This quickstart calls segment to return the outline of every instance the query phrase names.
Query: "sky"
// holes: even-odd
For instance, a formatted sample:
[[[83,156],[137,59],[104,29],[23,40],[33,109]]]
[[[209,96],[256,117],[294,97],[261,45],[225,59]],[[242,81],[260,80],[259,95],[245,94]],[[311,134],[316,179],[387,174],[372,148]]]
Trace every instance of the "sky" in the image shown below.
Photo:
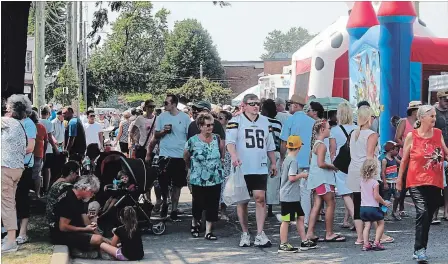
[[[318,33],[337,20],[340,16],[347,15],[348,8],[345,2],[230,2],[231,6],[222,8],[213,5],[211,0],[204,2],[152,2],[154,6],[154,13],[162,8],[168,9],[171,13],[168,18],[169,28],[173,29],[175,21],[191,18],[197,19],[210,34],[222,60],[242,61],[247,60],[260,60],[260,56],[264,52],[263,43],[268,33],[274,30],[286,31],[293,27],[302,27],[307,29],[312,33]],[[420,17],[436,36],[448,38],[448,1],[443,2],[420,2]],[[98,9],[93,2],[88,2],[87,12],[88,22],[92,21],[94,11]],[[113,22],[119,14],[109,12],[109,21]],[[103,30],[102,38],[107,37],[106,33],[110,31],[110,26],[106,26]]]

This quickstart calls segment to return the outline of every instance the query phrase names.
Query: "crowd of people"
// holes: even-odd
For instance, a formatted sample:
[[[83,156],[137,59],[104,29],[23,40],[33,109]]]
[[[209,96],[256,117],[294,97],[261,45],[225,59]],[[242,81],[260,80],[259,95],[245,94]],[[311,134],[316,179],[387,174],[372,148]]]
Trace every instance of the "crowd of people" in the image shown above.
[[[47,216],[51,239],[55,243],[86,251],[92,248],[100,248],[118,260],[137,260],[143,258],[143,247],[135,209],[127,205],[118,212],[118,221],[111,230],[102,230],[101,220],[110,216],[109,210],[116,201],[113,196],[103,201],[93,198],[99,192],[107,192],[107,187],[95,176],[98,157],[113,146],[128,158],[144,160],[149,167],[156,167],[153,187],[140,197],[140,201],[151,205],[149,214],[159,214],[162,219],[169,217],[172,221],[180,221],[179,200],[182,188],[188,186],[192,196],[192,217],[190,230],[192,237],[198,238],[202,229],[202,216],[205,211],[205,240],[217,240],[212,224],[220,220],[228,220],[227,207],[223,200],[222,194],[229,177],[239,166],[250,195],[255,200],[256,234],[253,244],[260,247],[270,247],[272,243],[264,230],[265,218],[276,216],[281,222],[279,252],[297,252],[316,248],[319,242],[346,242],[346,237],[333,231],[337,195],[343,198],[345,209],[343,227],[357,232],[356,243],[364,251],[385,249],[383,244],[395,242],[393,238],[384,234],[385,221],[400,221],[409,215],[404,209],[404,200],[408,191],[416,207],[416,231],[413,257],[419,261],[427,261],[426,251],[430,224],[440,224],[438,213],[439,206],[444,206],[443,220],[448,221],[448,191],[445,173],[448,136],[448,93],[440,92],[435,107],[414,101],[409,103],[406,118],[394,117],[390,123],[396,130],[395,138],[380,147],[379,142],[378,120],[368,102],[360,102],[355,111],[349,103],[341,103],[336,110],[328,111],[317,101],[308,103],[305,97],[294,94],[287,103],[284,99],[261,99],[253,94],[247,94],[238,108],[213,106],[207,101],[195,102],[182,111],[178,109],[179,100],[176,95],[167,94],[161,111],[156,111],[155,101],[147,100],[139,107],[124,112],[106,115],[100,111],[98,119],[92,107],[79,117],[75,117],[72,107],[65,107],[56,111],[51,103],[34,110],[27,96],[15,95],[8,98],[2,118],[2,222],[7,234],[2,243],[2,252],[16,251],[19,245],[29,241],[27,234],[31,190],[38,198],[45,197],[47,201]],[[248,228],[248,202],[237,203],[237,213],[242,232],[239,247],[249,247],[253,243]],[[295,222],[301,241],[299,246],[293,246],[288,239],[288,227]],[[119,171],[117,180],[130,192],[134,190],[125,171]],[[325,236],[316,237],[316,223],[325,220]],[[111,140],[106,140],[105,131],[112,126],[115,133]],[[374,239],[368,239],[372,223],[376,230]],[[273,207],[280,205],[280,215],[273,214]],[[150,200],[153,189],[156,199],[154,203]]]

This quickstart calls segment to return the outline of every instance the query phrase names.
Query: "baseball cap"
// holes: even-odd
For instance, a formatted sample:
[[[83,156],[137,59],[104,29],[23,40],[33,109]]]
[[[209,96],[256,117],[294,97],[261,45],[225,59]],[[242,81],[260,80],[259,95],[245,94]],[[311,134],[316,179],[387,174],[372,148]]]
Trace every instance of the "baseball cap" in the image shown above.
[[[384,151],[387,152],[391,151],[393,148],[398,147],[400,146],[395,142],[393,141],[387,141],[383,146]]]
[[[199,102],[193,105],[193,107],[200,109],[204,109],[205,108],[209,110],[210,112],[211,110],[211,104],[209,102],[203,101],[199,101]]]
[[[295,149],[300,148],[303,144],[302,140],[301,140],[300,136],[291,135],[293,136],[289,136],[287,141],[287,145],[286,145],[288,149]]]
[[[443,98],[447,99],[448,97],[448,91],[440,91],[438,92],[437,93],[437,98]]]
[[[293,103],[297,103],[302,105],[306,105],[306,98],[301,96],[297,94],[293,94],[291,97],[290,102]]]

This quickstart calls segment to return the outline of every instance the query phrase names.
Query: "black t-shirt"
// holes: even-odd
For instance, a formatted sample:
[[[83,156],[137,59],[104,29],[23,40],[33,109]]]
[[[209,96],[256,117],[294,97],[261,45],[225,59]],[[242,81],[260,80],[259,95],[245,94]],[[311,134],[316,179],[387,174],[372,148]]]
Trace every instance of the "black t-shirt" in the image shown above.
[[[215,119],[214,122],[213,134],[217,134],[220,138],[220,139],[225,140],[225,133],[223,128],[221,124],[218,120]],[[188,130],[187,139],[187,140],[194,136],[198,134],[200,134],[200,130],[196,122],[194,120],[189,126]]]
[[[67,147],[68,145],[68,140],[70,136],[74,136],[75,140],[73,145],[70,151],[72,153],[77,153],[83,155],[85,155],[84,154],[86,150],[86,139],[84,127],[82,123],[79,118],[72,118],[68,123],[68,124],[65,130],[65,143]]]
[[[140,260],[143,258],[144,254],[143,247],[140,230],[137,228],[135,232],[133,233],[132,238],[129,237],[129,233],[126,230],[124,226],[120,226],[114,230],[114,234],[118,236],[120,240],[122,248],[122,254],[129,260]]]
[[[72,189],[71,189],[66,191],[66,192],[59,196],[58,200],[54,208],[54,215],[56,220],[55,223],[54,228],[50,226],[50,229],[56,234],[61,232],[59,229],[59,222],[61,217],[63,217],[71,220],[70,225],[78,227],[86,227],[83,221],[82,214],[85,214],[86,212],[83,201],[82,200],[78,200]]]

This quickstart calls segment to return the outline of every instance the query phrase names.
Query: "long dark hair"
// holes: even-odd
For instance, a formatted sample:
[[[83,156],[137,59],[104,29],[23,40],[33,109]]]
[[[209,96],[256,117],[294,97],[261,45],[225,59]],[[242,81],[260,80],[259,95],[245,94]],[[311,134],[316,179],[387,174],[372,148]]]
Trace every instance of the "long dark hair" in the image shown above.
[[[128,234],[129,238],[132,238],[138,227],[138,223],[136,213],[132,206],[127,206],[121,210],[120,215],[120,220],[124,226],[126,231]]]

